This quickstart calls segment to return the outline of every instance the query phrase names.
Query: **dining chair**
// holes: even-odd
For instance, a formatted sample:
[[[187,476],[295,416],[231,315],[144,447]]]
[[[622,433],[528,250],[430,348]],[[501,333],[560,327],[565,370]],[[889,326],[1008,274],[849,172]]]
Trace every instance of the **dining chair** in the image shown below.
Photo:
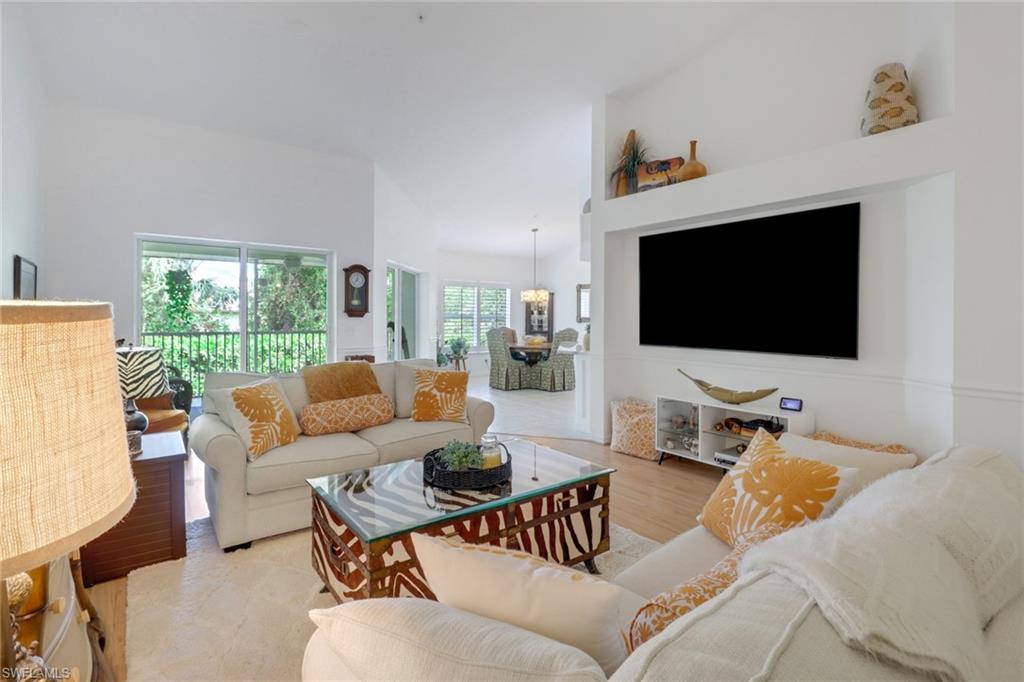
[[[578,330],[570,328],[566,328],[555,333],[552,342],[552,348],[547,359],[537,364],[539,375],[538,388],[549,391],[560,391],[575,390],[574,354],[561,347],[565,345],[575,345],[578,338]]]
[[[490,359],[490,366],[489,383],[490,387],[502,390],[517,390],[522,388],[522,375],[527,363],[512,359],[508,338],[503,328],[492,328],[487,333],[487,342]]]

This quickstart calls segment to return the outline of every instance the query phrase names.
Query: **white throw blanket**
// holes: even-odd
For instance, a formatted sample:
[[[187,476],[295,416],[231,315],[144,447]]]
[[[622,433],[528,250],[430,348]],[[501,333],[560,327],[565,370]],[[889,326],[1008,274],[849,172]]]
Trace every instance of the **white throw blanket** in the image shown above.
[[[1021,560],[1021,478],[1018,471],[1002,477],[977,466],[977,457],[952,454],[937,463],[894,473],[870,486],[846,503],[832,518],[789,531],[748,551],[741,565],[740,575],[762,570],[774,571],[802,587],[814,600],[844,642],[885,660],[949,680],[988,678],[983,629],[989,620],[1024,588],[1024,567]]]

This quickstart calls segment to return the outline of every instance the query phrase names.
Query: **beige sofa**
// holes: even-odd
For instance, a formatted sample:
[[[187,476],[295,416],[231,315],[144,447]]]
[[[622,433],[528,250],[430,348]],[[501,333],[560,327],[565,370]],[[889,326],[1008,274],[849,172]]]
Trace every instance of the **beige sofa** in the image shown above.
[[[845,643],[803,588],[778,574],[762,579],[741,581],[675,622],[630,655],[611,677],[612,682],[639,680],[924,680],[933,679],[915,670],[889,663]],[[539,679],[601,682],[608,679],[594,660],[580,650],[532,632],[442,605],[421,605],[403,609],[400,600],[371,600],[338,607],[338,612],[351,621],[344,634],[351,637],[344,648],[332,646],[330,637],[321,628],[310,638],[303,661],[302,678],[305,682],[332,680],[406,678],[429,680],[485,679],[508,681]],[[700,526],[680,535],[614,578],[614,582],[648,599],[704,571],[725,556],[730,548]],[[1024,592],[1019,591],[987,624],[981,634],[989,672],[987,679],[1024,680],[1024,652],[1020,645],[1020,634],[1024,629]],[[996,475],[1015,490],[1019,506],[1022,476],[1004,455],[976,448],[955,448],[959,457]],[[979,625],[966,614],[957,626],[965,637]],[[482,653],[473,633],[485,632],[493,650]],[[430,653],[436,646],[445,646],[444,657]],[[1021,524],[1020,515],[1005,520],[1009,524]],[[884,505],[876,511],[883,518],[890,510]],[[377,656],[386,648],[389,656]]]
[[[307,527],[311,523],[310,491],[306,478],[346,472],[392,462],[416,458],[454,439],[477,442],[493,421],[494,409],[491,403],[470,397],[466,400],[468,423],[444,422],[415,422],[411,420],[415,366],[435,366],[428,360],[376,364],[372,367],[382,391],[395,401],[396,417],[392,422],[355,432],[312,436],[300,435],[296,442],[273,450],[249,463],[243,442],[227,423],[221,419],[208,391],[242,385],[261,379],[267,375],[244,373],[215,373],[207,375],[203,398],[203,414],[192,423],[190,440],[192,449],[205,464],[205,494],[219,546],[226,549],[244,547],[252,540]],[[281,383],[296,414],[310,401],[301,374],[275,374]]]

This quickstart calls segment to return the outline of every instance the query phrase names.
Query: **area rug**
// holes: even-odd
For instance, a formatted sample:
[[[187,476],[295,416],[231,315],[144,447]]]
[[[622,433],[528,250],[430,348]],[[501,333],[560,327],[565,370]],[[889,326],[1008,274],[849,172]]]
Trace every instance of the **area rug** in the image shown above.
[[[209,518],[188,524],[187,558],[134,570],[128,577],[127,652],[128,679],[134,682],[141,680],[299,680],[303,650],[315,627],[306,615],[309,609],[334,605],[331,595],[319,593],[321,584],[310,563],[310,531],[301,531],[254,542],[251,549],[225,554],[218,548]],[[611,528],[611,551],[595,559],[604,577],[609,579],[658,547],[658,543],[613,524]]]

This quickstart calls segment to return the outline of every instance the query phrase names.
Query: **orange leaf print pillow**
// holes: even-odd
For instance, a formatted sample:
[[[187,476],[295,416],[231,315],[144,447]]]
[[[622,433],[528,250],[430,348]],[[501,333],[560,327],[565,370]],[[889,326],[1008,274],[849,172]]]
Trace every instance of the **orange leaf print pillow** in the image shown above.
[[[225,406],[224,411],[232,427],[241,438],[246,447],[250,462],[274,448],[294,442],[300,433],[300,428],[292,408],[280,384],[273,378],[255,384],[216,391],[215,401]]]
[[[752,531],[738,539],[735,549],[705,573],[698,575],[675,587],[659,594],[647,601],[636,614],[630,626],[627,641],[630,653],[658,634],[674,621],[721,593],[737,579],[739,563],[747,549],[784,531],[783,527],[773,524],[768,524]]]
[[[760,428],[736,465],[727,473],[705,505],[697,520],[717,537],[735,548],[738,538],[768,524],[791,528],[831,514],[843,498],[856,470],[789,455],[766,430]]]
[[[468,383],[468,372],[460,371],[447,371],[427,369],[416,369],[415,374],[415,392],[411,417],[413,421],[443,421],[466,422],[466,399]]]

